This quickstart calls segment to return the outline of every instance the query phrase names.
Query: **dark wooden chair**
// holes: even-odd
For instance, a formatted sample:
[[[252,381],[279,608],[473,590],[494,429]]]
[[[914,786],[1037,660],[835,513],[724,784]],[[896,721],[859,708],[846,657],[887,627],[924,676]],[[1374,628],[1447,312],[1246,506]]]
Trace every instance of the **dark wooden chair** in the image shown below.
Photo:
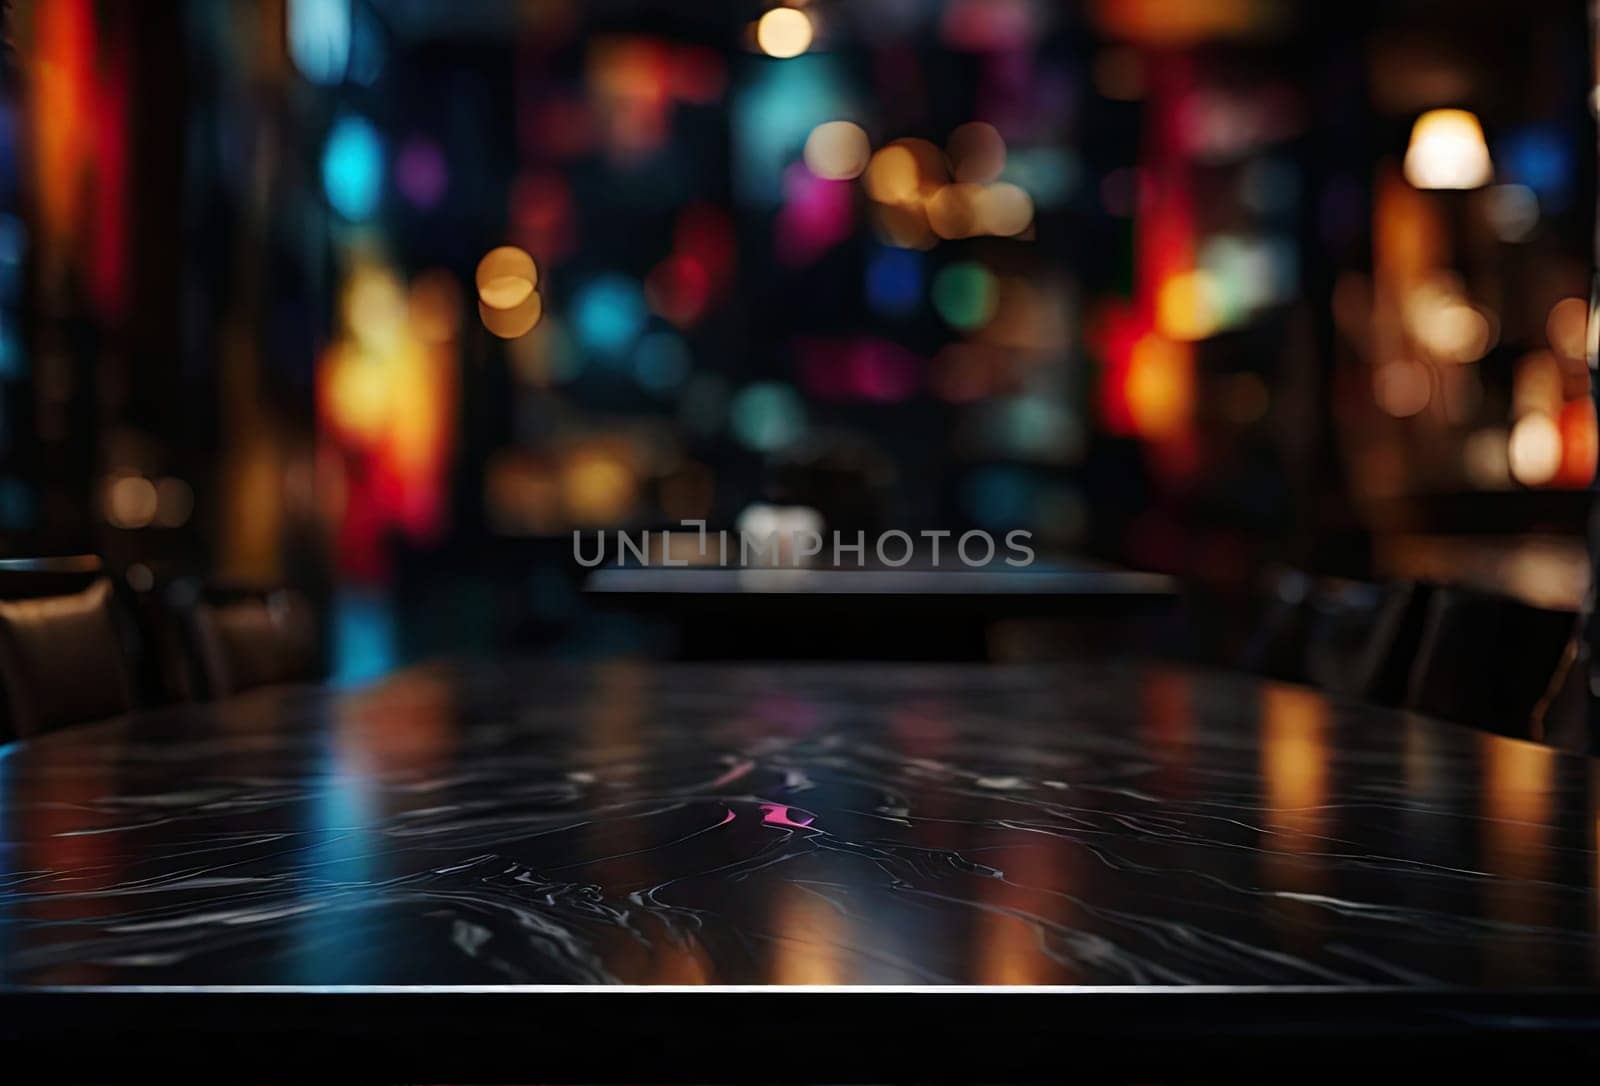
[[[4,687],[4,719],[0,723],[0,740],[33,736],[55,729],[126,712],[136,705],[136,637],[116,598],[116,590],[98,558],[90,555],[48,558],[0,560],[0,681]]]
[[[1411,670],[1404,706],[1426,714],[1520,738],[1538,739],[1544,712],[1561,683],[1571,648],[1579,632],[1576,612],[1535,607],[1507,597],[1464,588],[1438,587],[1431,592],[1416,658]]]

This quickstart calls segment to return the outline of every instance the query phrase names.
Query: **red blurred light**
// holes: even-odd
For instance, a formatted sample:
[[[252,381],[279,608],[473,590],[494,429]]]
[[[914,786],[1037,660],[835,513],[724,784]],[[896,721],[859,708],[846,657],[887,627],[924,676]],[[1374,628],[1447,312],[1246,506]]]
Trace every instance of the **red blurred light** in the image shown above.
[[[645,279],[645,296],[653,311],[679,327],[690,327],[703,316],[710,302],[710,278],[704,266],[697,257],[689,255],[672,255],[654,267]]]

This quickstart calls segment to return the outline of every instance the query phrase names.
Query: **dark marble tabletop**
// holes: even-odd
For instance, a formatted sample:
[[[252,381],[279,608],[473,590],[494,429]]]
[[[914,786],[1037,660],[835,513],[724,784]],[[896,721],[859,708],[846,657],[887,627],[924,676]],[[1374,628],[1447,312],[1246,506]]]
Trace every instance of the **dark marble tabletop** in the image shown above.
[[[515,1054],[537,1020],[542,1070],[494,1064],[493,1075],[597,1077],[588,1031],[610,1021],[614,1075],[661,1078],[653,1044],[702,1044],[691,1078],[754,1074],[728,1054],[739,1043],[756,1056],[801,1034],[857,1028],[855,1073],[880,1077],[1007,1074],[1006,1053],[1020,1076],[1058,1073],[1064,1048],[1121,1073],[1213,1047],[1226,1062],[1241,1031],[1304,1065],[1306,1040],[1359,1020],[1365,1033],[1449,1034],[1449,1052],[1471,1062],[1486,1027],[1557,1023],[1538,1043],[1600,1037],[1595,764],[1552,750],[1397,713],[1337,705],[1307,689],[1152,664],[1086,663],[1049,670],[929,666],[523,665],[482,663],[421,667],[363,691],[286,688],[85,727],[13,746],[0,755],[0,1037],[87,1058],[144,1044],[167,1076],[173,1051],[299,1053],[237,1036],[263,1021],[306,1032],[364,1014],[337,1050],[392,1054],[406,1074],[461,1077],[440,1053]],[[987,1031],[957,1050],[910,1046],[881,1026],[908,1004],[864,1004],[879,992],[795,1003],[706,991],[712,985],[929,985],[949,994],[917,1011],[913,1031]],[[966,1007],[960,985],[1047,987],[1077,1001],[1069,1015],[1029,997],[1006,1013]],[[335,1004],[239,1006],[193,985],[347,992]],[[691,1004],[590,1005],[580,990],[512,986],[672,986]],[[758,1076],[846,1079],[839,1064],[804,1046]],[[446,985],[563,1002],[434,1005]],[[92,1021],[122,1038],[121,1047],[74,1046]],[[1343,1069],[1368,1050],[1337,1043],[1315,1065]],[[1158,1024],[1186,1031],[1182,1046],[1149,1043]],[[102,1007],[112,992],[172,993]],[[430,986],[375,1002],[376,986]],[[126,1064],[90,1064],[77,1073],[123,1075]],[[442,1041],[450,1031],[490,1031],[473,1043]],[[1194,1065],[1154,1064],[1163,1077]]]
[[[364,692],[284,689],[76,729],[12,747],[0,757],[0,977],[7,985],[328,984],[781,984],[1585,986],[1600,980],[1595,844],[1597,775],[1590,761],[1408,715],[1334,705],[1310,690],[1164,666],[1108,663],[1058,668],[441,665],[407,672]]]

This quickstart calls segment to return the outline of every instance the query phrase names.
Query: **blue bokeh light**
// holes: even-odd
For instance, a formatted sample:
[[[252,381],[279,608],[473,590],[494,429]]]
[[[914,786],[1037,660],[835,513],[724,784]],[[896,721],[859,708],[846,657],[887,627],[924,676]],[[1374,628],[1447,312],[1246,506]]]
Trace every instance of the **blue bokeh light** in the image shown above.
[[[882,248],[874,255],[868,264],[866,290],[869,303],[876,311],[893,315],[906,315],[915,311],[921,300],[924,282],[924,255],[916,250],[895,248]]]
[[[363,118],[351,116],[338,121],[328,136],[322,160],[323,185],[330,204],[345,218],[354,221],[366,220],[375,212],[381,195],[383,175],[383,149],[381,139],[372,125]]]
[[[575,295],[572,306],[572,325],[579,345],[583,350],[609,360],[623,356],[642,330],[649,315],[641,287],[636,281],[619,275],[605,275],[586,284]]]
[[[1504,180],[1525,186],[1535,192],[1544,206],[1559,210],[1569,198],[1576,171],[1576,161],[1569,142],[1554,126],[1531,126],[1508,133],[1498,144],[1495,157],[1499,171]]]

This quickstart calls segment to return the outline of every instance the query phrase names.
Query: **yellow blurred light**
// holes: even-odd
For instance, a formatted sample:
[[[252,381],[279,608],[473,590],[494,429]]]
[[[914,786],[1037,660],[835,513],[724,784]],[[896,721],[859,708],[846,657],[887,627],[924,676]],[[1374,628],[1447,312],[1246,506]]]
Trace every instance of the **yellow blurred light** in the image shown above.
[[[478,309],[481,321],[486,329],[499,338],[514,339],[524,335],[534,328],[542,316],[542,300],[539,292],[530,290],[513,308],[495,308],[480,300]]]
[[[928,199],[946,183],[947,173],[943,154],[931,142],[917,138],[903,138],[895,140],[874,154],[866,169],[864,183],[868,196],[879,203],[904,205]]]
[[[532,283],[525,279],[511,276],[504,276],[491,280],[479,289],[480,302],[488,308],[498,310],[510,310],[525,302],[534,289]]]
[[[1220,326],[1221,293],[1214,276],[1203,270],[1197,269],[1173,275],[1162,284],[1157,297],[1157,326],[1163,334],[1174,340],[1189,341],[1204,339],[1215,333]]]
[[[1559,356],[1572,361],[1585,360],[1589,311],[1588,302],[1578,297],[1569,297],[1556,302],[1547,316],[1546,332],[1549,343]]]
[[[1023,233],[1033,222],[1035,210],[1032,198],[1023,188],[1008,182],[996,182],[982,187],[976,202],[976,232],[1002,237],[1011,237]]]
[[[632,469],[619,457],[605,449],[586,449],[576,453],[563,464],[561,471],[561,499],[572,522],[587,525],[611,524],[623,520],[631,510],[636,499],[637,479]]]
[[[1379,407],[1388,414],[1397,418],[1406,418],[1418,414],[1427,407],[1432,397],[1432,381],[1427,367],[1419,362],[1403,359],[1386,363],[1378,367],[1373,376],[1374,397]]]
[[[538,283],[537,268],[531,256],[522,249],[510,245],[494,248],[479,261],[474,278],[481,303],[493,309],[513,309],[525,302]]]
[[[1191,354],[1184,346],[1155,333],[1147,333],[1134,344],[1130,357],[1125,389],[1128,408],[1138,431],[1146,437],[1159,438],[1170,436],[1180,431],[1191,415],[1193,402]]]
[[[392,463],[404,478],[417,477],[436,461],[444,449],[450,399],[447,386],[440,385],[438,370],[429,354],[411,340],[388,359],[391,406],[387,425],[385,446]]]
[[[1440,308],[1422,330],[1421,341],[1435,356],[1444,361],[1463,363],[1475,361],[1483,356],[1490,345],[1492,332],[1490,323],[1482,313],[1470,305],[1455,303]]]
[[[159,505],[158,488],[148,479],[136,474],[117,474],[108,479],[104,497],[104,510],[107,521],[117,528],[136,529],[146,527],[155,518]]]
[[[345,291],[344,312],[347,326],[356,339],[368,346],[383,348],[393,344],[404,333],[407,317],[405,296],[397,279],[387,270],[364,266],[352,273]]]
[[[892,144],[877,151],[872,157],[865,174],[864,184],[869,197],[881,204],[902,204],[915,199],[918,191],[918,173],[916,160],[907,147]]]
[[[1493,172],[1490,156],[1478,118],[1471,112],[1459,109],[1436,109],[1422,114],[1414,124],[1404,162],[1404,173],[1407,180],[1418,189],[1469,189],[1481,187],[1491,180]]]
[[[983,183],[996,180],[1004,167],[1006,156],[1006,146],[996,127],[983,122],[970,122],[955,128],[946,143],[952,175],[957,181]]]
[[[813,40],[813,28],[809,17],[803,12],[793,8],[779,7],[768,11],[758,21],[756,32],[757,44],[764,53],[775,58],[792,58],[806,52]]]
[[[860,176],[866,168],[871,154],[870,144],[866,133],[860,126],[848,121],[830,121],[819,125],[812,130],[805,144],[803,156],[808,169],[819,178],[831,180],[848,180]]]
[[[927,222],[934,232],[944,239],[957,239],[972,236],[976,231],[978,203],[982,190],[978,184],[956,183],[943,186],[930,197],[925,206]]]
[[[380,437],[388,419],[391,399],[385,368],[377,359],[345,345],[336,345],[324,361],[325,409],[331,421],[353,439],[366,443],[374,442]]]
[[[1559,429],[1551,417],[1541,413],[1525,415],[1512,428],[1507,450],[1510,472],[1517,481],[1529,486],[1543,485],[1553,479],[1562,466],[1562,441]]]
[[[1495,328],[1486,314],[1466,300],[1456,279],[1447,276],[1435,278],[1413,289],[1406,297],[1404,311],[1407,326],[1414,338],[1437,360],[1461,363],[1477,361],[1494,343]]]

